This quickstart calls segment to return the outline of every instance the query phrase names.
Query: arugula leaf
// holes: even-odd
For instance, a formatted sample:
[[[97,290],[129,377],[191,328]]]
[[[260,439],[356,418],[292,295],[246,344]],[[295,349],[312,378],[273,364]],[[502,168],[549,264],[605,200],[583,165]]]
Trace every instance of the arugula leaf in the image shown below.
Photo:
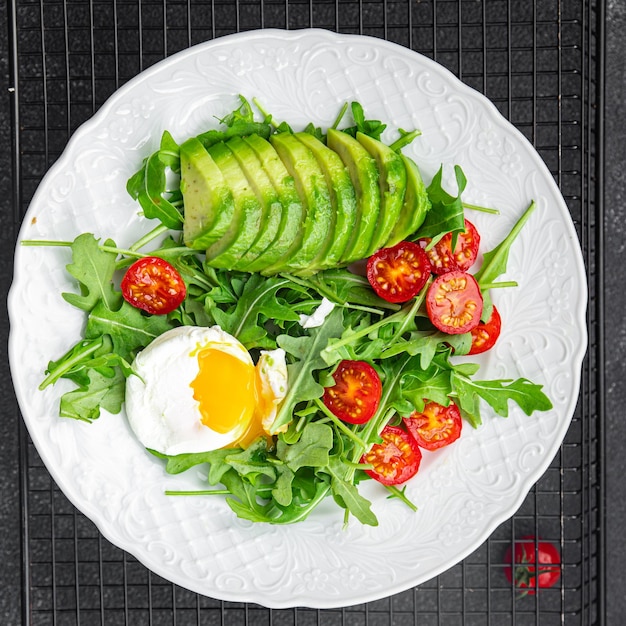
[[[319,140],[323,142],[325,139],[325,135],[321,127],[316,126],[312,123],[310,123],[304,128],[303,132],[310,134]]]
[[[220,123],[228,127],[232,127],[238,123],[242,122],[246,123],[254,121],[254,114],[251,106],[247,99],[243,95],[239,94],[240,105],[230,113],[218,120]]]
[[[162,135],[160,146],[158,153],[158,157],[162,164],[176,172],[180,172],[180,147],[169,132],[170,131],[165,130]]]
[[[361,495],[355,485],[345,477],[346,471],[346,465],[339,457],[333,457],[330,465],[327,469],[331,477],[331,482],[330,484],[333,496],[338,503],[363,524],[374,526],[378,526],[378,521],[376,516],[371,509],[371,502]]]
[[[182,230],[183,217],[178,208],[167,199],[169,192],[167,185],[167,168],[179,168],[178,147],[169,132],[165,131],[161,140],[160,149],[151,154],[144,162],[141,169],[132,176],[127,182],[126,188],[131,197],[138,201],[143,210],[145,217],[151,219],[155,218],[168,228],[175,230]]]
[[[333,446],[333,429],[325,423],[311,422],[304,427],[300,439],[296,443],[289,445],[279,438],[277,444],[277,457],[285,463],[294,472],[303,467],[315,467],[319,468],[327,466],[329,462],[329,453]]]
[[[420,130],[406,131],[400,128],[399,131],[401,137],[388,146],[393,150],[399,153],[403,148],[413,142],[413,140],[420,136],[422,134]]]
[[[167,316],[153,315],[147,315],[131,305],[124,300],[118,310],[110,310],[101,302],[95,306],[88,319],[85,331],[86,339],[94,339],[103,335],[107,335],[112,339],[114,352],[131,363],[137,351],[146,346],[153,340],[174,326]]]
[[[196,453],[183,453],[176,455],[166,455],[151,449],[147,449],[150,453],[159,458],[166,460],[166,472],[173,475],[181,473],[195,466],[207,463],[218,466],[223,461],[225,457],[233,453],[234,449],[230,448],[223,448],[218,450]],[[215,481],[211,480],[211,475],[208,480],[210,484],[218,484],[219,478]]]
[[[334,303],[344,305],[350,303],[383,310],[398,310],[400,305],[389,303],[376,295],[366,277],[354,273],[345,268],[337,268],[324,270],[304,279],[291,277],[293,281],[313,289]]]
[[[474,428],[482,423],[478,399],[480,398],[487,402],[499,416],[508,417],[508,401],[512,400],[518,404],[525,414],[529,415],[536,411],[546,411],[552,409],[552,403],[542,390],[542,386],[534,383],[524,378],[513,380],[494,380],[488,381],[471,379],[454,371],[452,379],[453,385],[457,395],[459,407],[466,413]]]
[[[450,370],[440,368],[435,366],[430,368],[426,373],[420,369],[408,370],[405,376],[403,388],[403,397],[409,400],[416,411],[423,411],[426,401],[430,400],[438,403],[444,406],[448,405],[450,400],[449,396],[452,391],[451,374]]]
[[[267,441],[263,438],[259,438],[245,449],[241,450],[235,450],[223,459],[242,476],[246,477],[250,482],[254,482],[258,477],[262,475],[273,481],[276,477],[276,473],[274,467],[267,463]]]
[[[119,413],[124,400],[125,384],[125,377],[120,370],[116,370],[112,377],[103,375],[96,371],[90,371],[88,386],[79,388],[63,395],[60,402],[60,416],[90,422],[100,417],[101,408],[111,413]]]
[[[512,244],[536,208],[536,204],[533,200],[502,242],[490,251],[485,253],[482,265],[474,276],[481,288],[492,283],[502,274],[506,272],[509,254]]]
[[[289,307],[281,304],[277,297],[277,293],[280,289],[290,285],[289,279],[276,277],[265,278],[259,274],[252,274],[245,284],[235,306],[227,310],[223,310],[216,306],[210,308],[210,313],[222,329],[236,337],[249,349],[255,347],[274,347],[273,342],[269,343],[264,340],[268,333],[263,324],[267,319],[298,322],[299,316]],[[258,318],[263,318],[260,324]]]
[[[309,336],[295,337],[288,335],[278,335],[276,344],[296,359],[287,366],[289,383],[289,389],[285,398],[280,406],[276,417],[269,431],[275,433],[292,420],[294,408],[299,402],[306,401],[321,397],[325,389],[313,378],[313,371],[327,368],[326,362],[321,358],[320,353],[326,346],[330,338],[340,336],[343,329],[343,317],[341,309],[334,309],[325,320],[322,326],[312,329]]]
[[[325,480],[313,480],[312,485],[313,489],[312,493],[307,493],[305,498],[297,495],[293,490],[294,497],[290,505],[287,507],[276,506],[272,512],[273,515],[264,520],[274,524],[287,524],[296,523],[305,519],[329,493],[330,486]]]
[[[254,484],[242,478],[235,469],[231,468],[220,478],[222,483],[234,497],[227,497],[226,501],[231,509],[235,512],[238,517],[254,522],[271,522],[272,520],[270,513],[272,507],[270,503],[263,504],[259,501],[258,487]]]
[[[427,188],[427,192],[433,208],[428,212],[414,239],[425,238],[437,239],[449,232],[453,233],[453,239],[451,243],[453,250],[456,243],[455,234],[463,231],[465,227],[463,203],[461,197],[467,183],[466,178],[460,166],[454,166],[458,190],[458,196],[452,196],[442,188],[443,165],[442,165]]]
[[[293,501],[293,485],[295,474],[287,465],[281,465],[276,467],[277,477],[271,492],[271,494],[277,504],[286,507],[290,506]]]
[[[61,357],[55,361],[50,361],[46,370],[46,377],[39,386],[40,391],[44,389],[58,380],[63,377],[73,380],[77,385],[82,386],[88,385],[89,379],[83,374],[77,372],[84,367],[84,364],[92,359],[94,354],[103,348],[104,338],[100,337],[95,340],[91,341],[82,340],[78,342],[68,351]]]
[[[328,494],[330,487],[327,481],[316,477],[302,484],[296,475],[292,477],[287,473],[281,473],[277,482],[272,485],[268,485],[258,481],[251,482],[237,473],[232,467],[222,477],[222,483],[233,497],[227,497],[226,501],[237,516],[255,522],[262,522],[274,524],[288,524],[297,522],[306,518],[310,513]],[[291,495],[287,494],[287,488],[290,481],[292,486]],[[279,498],[270,498],[276,492]]]
[[[209,148],[219,142],[224,142],[233,137],[243,137],[254,134],[258,135],[266,139],[268,139],[272,131],[271,126],[263,122],[259,122],[238,120],[224,130],[209,130],[198,135],[197,139],[202,143],[205,148]]]
[[[99,243],[92,234],[86,233],[78,236],[71,245],[72,255],[72,263],[67,265],[67,271],[80,282],[81,294],[67,293],[62,294],[63,298],[69,303],[76,307],[88,312],[92,310],[99,301],[103,301],[105,307],[111,310],[119,306],[122,295],[113,288],[112,280],[116,267],[117,254],[101,250]],[[107,240],[104,245],[116,246],[113,241]]]
[[[352,115],[355,125],[341,130],[355,138],[358,131],[375,139],[380,140],[382,134],[387,125],[378,120],[366,120],[364,110],[361,104],[357,102],[351,102],[351,109]]]
[[[197,138],[207,149],[218,142],[225,141],[235,136],[242,137],[249,135],[256,134],[266,139],[268,139],[272,131],[271,122],[271,116],[265,115],[263,121],[259,122],[254,120],[254,114],[251,106],[247,99],[243,96],[239,94],[240,106],[224,117],[219,120],[221,124],[226,126],[226,130],[218,130],[212,129],[198,135]]]
[[[424,370],[428,368],[437,351],[442,340],[441,334],[427,331],[412,331],[406,339],[401,339],[390,345],[386,345],[380,354],[380,359],[387,359],[401,354],[406,353],[412,356],[421,356],[420,365]]]
[[[111,342],[108,336],[102,337],[101,347],[95,353],[74,363],[69,367],[67,362],[59,364],[56,369],[50,370],[57,378],[62,376],[73,381],[80,387],[86,387],[89,383],[89,370],[94,370],[106,377],[113,377],[118,366],[126,378],[133,373],[131,365],[123,358],[111,351]]]

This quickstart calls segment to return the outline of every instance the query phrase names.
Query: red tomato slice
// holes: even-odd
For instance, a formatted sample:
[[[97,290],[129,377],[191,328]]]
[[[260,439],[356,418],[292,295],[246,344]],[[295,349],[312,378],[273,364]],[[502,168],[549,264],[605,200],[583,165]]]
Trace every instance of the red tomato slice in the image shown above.
[[[469,332],[479,325],[483,307],[483,299],[478,284],[472,275],[457,270],[448,272],[437,277],[431,285],[426,296],[426,308],[430,319],[434,326],[443,332],[450,334],[460,334]]]
[[[422,456],[421,452],[414,437],[400,427],[387,425],[381,433],[382,443],[376,443],[361,459],[361,463],[371,464],[373,469],[365,470],[368,475],[385,485],[395,485],[403,483],[415,475],[418,471]]]
[[[373,367],[364,361],[342,360],[333,374],[335,385],[331,387],[326,387],[323,397],[323,402],[331,412],[344,422],[355,424],[362,424],[370,420],[375,413],[379,405],[382,393],[382,385],[379,375]]]
[[[406,427],[416,440],[420,447],[430,451],[444,447],[455,441],[460,437],[462,428],[462,418],[458,408],[452,401],[447,407],[432,401],[427,403],[421,413],[416,412],[404,420]]]
[[[472,341],[471,348],[468,354],[479,354],[491,349],[496,342],[501,332],[501,317],[495,306],[493,306],[492,313],[489,319],[486,323],[479,323],[478,326],[471,331],[472,337]]]
[[[454,252],[452,252],[452,234],[448,233],[426,252],[431,266],[432,273],[439,274],[455,270],[467,271],[473,265],[477,258],[480,241],[480,236],[476,228],[467,218],[465,221],[465,232],[457,233],[457,237]],[[430,243],[431,239],[425,238],[419,240],[425,247]]]
[[[389,302],[396,303],[406,302],[417,295],[426,283],[430,275],[430,265],[426,254],[419,244],[403,241],[394,246],[380,249],[370,257],[367,263],[367,278],[377,295]]]
[[[505,555],[505,564],[504,572],[508,582],[514,582],[515,586],[525,594],[534,595],[537,588],[549,588],[554,586],[560,578],[561,568],[561,561],[559,551],[554,544],[539,539],[533,536],[525,536],[515,542],[513,548],[509,547]]]
[[[122,294],[125,300],[135,307],[143,310],[151,314],[166,314],[177,308],[182,302],[186,295],[186,286],[179,272],[168,262],[158,257],[144,257],[132,264],[128,269],[122,280],[121,285]]]

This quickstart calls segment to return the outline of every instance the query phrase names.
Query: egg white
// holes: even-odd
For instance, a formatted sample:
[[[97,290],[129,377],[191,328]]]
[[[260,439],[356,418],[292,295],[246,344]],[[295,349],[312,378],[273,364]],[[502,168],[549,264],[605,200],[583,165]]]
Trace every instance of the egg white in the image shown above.
[[[221,448],[233,443],[244,434],[249,424],[238,424],[227,433],[219,433],[202,423],[198,400],[194,399],[191,384],[198,374],[199,369],[197,351],[208,344],[239,359],[251,368],[255,366],[250,354],[238,340],[217,326],[209,327],[180,326],[167,332],[157,338],[137,355],[133,364],[134,375],[128,377],[126,385],[126,412],[130,426],[137,438],[146,448],[168,455],[203,452]],[[264,428],[271,426],[277,407],[287,391],[287,375],[284,350],[279,349],[261,354],[258,369],[266,414],[261,416]]]

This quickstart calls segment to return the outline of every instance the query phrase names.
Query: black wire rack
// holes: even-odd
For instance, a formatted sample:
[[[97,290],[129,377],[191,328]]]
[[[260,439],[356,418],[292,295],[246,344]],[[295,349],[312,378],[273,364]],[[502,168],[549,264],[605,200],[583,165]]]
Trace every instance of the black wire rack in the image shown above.
[[[527,136],[544,159],[567,201],[583,251],[590,293],[588,314],[589,350],[584,362],[580,395],[572,425],[551,466],[528,495],[518,512],[469,557],[432,581],[386,599],[342,609],[266,609],[257,605],[219,601],[196,595],[157,576],[101,536],[93,523],[76,510],[53,482],[22,425],[20,435],[22,530],[22,623],[32,625],[286,624],[451,625],[562,624],[573,625],[604,624],[604,545],[602,439],[603,402],[602,339],[602,118],[604,10],[602,0],[211,0],[15,0],[9,3],[8,31],[13,130],[14,234],[40,180],[64,149],[72,133],[95,112],[117,88],[154,63],[194,44],[239,31],[269,27],[295,29],[313,27],[385,38],[431,57],[493,101],[504,116]],[[536,535],[556,544],[562,555],[561,578],[556,586],[521,598],[503,574],[504,553],[516,537]]]

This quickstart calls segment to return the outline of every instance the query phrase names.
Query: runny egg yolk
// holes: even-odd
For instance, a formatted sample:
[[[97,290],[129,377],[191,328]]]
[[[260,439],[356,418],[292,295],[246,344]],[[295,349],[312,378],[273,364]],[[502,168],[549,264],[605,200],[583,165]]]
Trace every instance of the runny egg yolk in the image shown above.
[[[270,414],[273,408],[273,395],[264,389],[259,369],[234,355],[209,344],[194,351],[190,356],[196,356],[198,361],[198,374],[190,385],[193,390],[193,398],[197,401],[202,424],[222,435],[235,430],[235,439],[226,447],[239,447],[246,448],[260,436],[268,436],[263,425],[263,418]]]
[[[215,347],[207,346],[197,351],[198,365],[198,374],[191,384],[194,399],[198,401],[201,420],[204,425],[219,433],[227,433],[239,426],[245,432],[255,412],[256,398],[256,373],[253,365]]]

